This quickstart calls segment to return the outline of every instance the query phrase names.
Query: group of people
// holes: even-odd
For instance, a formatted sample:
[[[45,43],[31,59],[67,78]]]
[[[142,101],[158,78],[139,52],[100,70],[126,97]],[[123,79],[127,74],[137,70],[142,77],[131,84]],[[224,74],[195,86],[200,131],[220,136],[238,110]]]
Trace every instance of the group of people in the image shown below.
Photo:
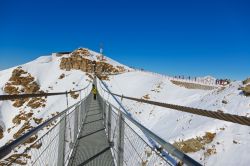
[[[218,85],[226,85],[230,83],[230,80],[226,79],[216,79],[216,82],[214,82]]]
[[[182,79],[186,79],[191,80],[192,79],[196,81],[198,79],[196,77],[192,78],[191,76],[186,77],[184,76],[174,76],[174,78]]]

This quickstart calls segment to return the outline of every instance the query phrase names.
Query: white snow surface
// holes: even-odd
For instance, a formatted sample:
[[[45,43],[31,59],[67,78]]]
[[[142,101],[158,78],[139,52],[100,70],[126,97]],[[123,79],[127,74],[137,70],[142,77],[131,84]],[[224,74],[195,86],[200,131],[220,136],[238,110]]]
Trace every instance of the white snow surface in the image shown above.
[[[199,116],[160,107],[144,104],[123,99],[122,103],[130,112],[135,117],[145,126],[150,129],[165,140],[172,143],[175,141],[203,136],[207,132],[215,132],[216,136],[212,143],[207,145],[205,150],[201,150],[195,153],[187,154],[192,157],[204,165],[243,165],[241,166],[249,165],[250,160],[249,156],[250,152],[250,127]],[[150,100],[199,108],[215,111],[220,110],[228,113],[246,116],[250,117],[250,98],[245,97],[238,88],[243,84],[240,81],[231,83],[224,89],[219,88],[214,90],[207,90],[187,89],[173,84],[166,77],[145,72],[130,70],[131,71],[123,74],[110,76],[110,81],[105,81],[112,92],[128,96],[140,98],[146,95],[150,96]],[[84,72],[76,70],[64,71],[59,68],[60,58],[67,56],[57,57],[53,53],[52,55],[40,57],[33,61],[23,65],[21,65],[23,69],[31,74],[36,79],[42,90],[50,92],[60,92],[80,89],[87,86],[89,82],[85,80],[88,79]],[[6,130],[13,126],[12,119],[18,114],[20,109],[13,107],[11,101],[0,101],[0,124],[4,130],[4,138],[0,140],[0,146],[4,145],[8,140],[13,139],[13,135],[21,126],[14,128],[9,134]],[[51,113],[63,111],[66,107],[66,100],[65,96],[47,97],[46,107],[34,110],[35,117],[41,117],[45,119],[51,117]],[[3,88],[10,77],[15,67],[6,70],[0,71],[0,95],[4,95]],[[214,145],[216,149],[216,153],[204,158],[204,151]],[[124,66],[127,70],[129,68],[105,56],[108,62],[116,66]],[[69,96],[69,105],[76,103],[79,99],[74,99]],[[96,60],[97,53],[90,51],[92,58]],[[66,75],[64,79],[58,79],[63,72]],[[222,100],[228,101],[223,105]],[[239,142],[235,145],[233,141]],[[225,127],[225,131],[220,129]],[[87,95],[85,92],[82,97]]]
[[[250,127],[200,116],[160,107],[136,102],[123,99],[122,102],[127,109],[135,117],[145,126],[150,129],[165,140],[171,143],[176,141],[189,139],[205,135],[205,132],[217,133],[213,141],[205,146],[205,149],[194,153],[189,153],[187,154],[204,165],[240,165],[244,166],[248,164],[250,160],[249,156],[250,152]],[[150,73],[137,71],[135,72],[130,72],[111,77],[111,80],[106,82],[112,92],[126,96],[141,98],[145,95],[149,96],[150,100],[173,104],[198,108],[214,111],[220,110],[227,113],[245,116],[250,116],[250,98],[245,97],[238,88],[243,84],[240,81],[231,83],[224,90],[220,88],[213,90],[207,90],[187,89],[173,84],[165,76],[161,76]],[[215,145],[216,153],[206,157],[204,157],[205,151]],[[227,104],[223,104],[222,100],[227,101]],[[225,127],[225,131],[221,129]],[[233,143],[235,140],[237,144]],[[114,104],[116,103],[111,100]]]

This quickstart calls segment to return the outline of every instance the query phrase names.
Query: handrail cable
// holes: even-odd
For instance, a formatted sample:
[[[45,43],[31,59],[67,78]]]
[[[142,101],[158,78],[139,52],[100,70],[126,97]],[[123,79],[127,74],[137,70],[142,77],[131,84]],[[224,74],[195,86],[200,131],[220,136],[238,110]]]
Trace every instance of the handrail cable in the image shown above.
[[[149,100],[135,98],[133,97],[128,97],[126,96],[113,93],[112,93],[114,96],[121,97],[126,99],[144,103],[159,106],[161,107],[173,109],[179,111],[190,113],[198,115],[212,118],[226,121],[239,124],[244,125],[250,126],[250,118],[245,116],[235,115],[227,113],[211,111],[209,110],[195,108],[183,106],[172,104],[163,103]]]
[[[38,97],[44,97],[51,96],[60,95],[64,95],[69,93],[73,93],[82,91],[88,88],[90,84],[90,83],[84,88],[79,90],[71,91],[61,92],[47,93],[43,93],[27,94],[22,94],[6,95],[0,95],[0,101],[7,100],[21,99],[25,98]]]

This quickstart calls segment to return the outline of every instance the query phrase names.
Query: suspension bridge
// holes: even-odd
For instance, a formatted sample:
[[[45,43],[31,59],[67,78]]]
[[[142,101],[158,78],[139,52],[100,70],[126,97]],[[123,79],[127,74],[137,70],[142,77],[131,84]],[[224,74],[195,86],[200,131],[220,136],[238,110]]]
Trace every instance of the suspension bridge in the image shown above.
[[[140,123],[127,111],[118,98],[118,97],[163,107],[194,114],[227,121],[244,125],[250,126],[250,118],[242,116],[234,115],[187,107],[134,98],[112,93],[104,82],[96,78],[93,83],[98,87],[98,93],[97,100],[93,100],[90,86],[75,92],[87,91],[86,96],[72,106],[69,106],[63,111],[34,128],[29,131],[15,140],[7,144],[0,148],[0,165],[56,165],[61,166],[65,165],[74,166],[82,165],[93,166],[146,166],[157,165],[161,166],[168,165],[192,165],[197,166],[201,164],[179,150],[172,145],[155,134]],[[69,92],[61,92],[59,93],[29,94],[17,95],[4,95],[0,96],[0,100],[9,100],[19,98],[25,98],[46,96],[63,95],[67,97]],[[27,140],[31,139],[35,134],[39,136],[33,144],[27,146]],[[113,105],[109,100],[112,97],[118,106]],[[48,131],[44,129],[49,126],[51,126]],[[105,93],[109,98],[103,98]]]

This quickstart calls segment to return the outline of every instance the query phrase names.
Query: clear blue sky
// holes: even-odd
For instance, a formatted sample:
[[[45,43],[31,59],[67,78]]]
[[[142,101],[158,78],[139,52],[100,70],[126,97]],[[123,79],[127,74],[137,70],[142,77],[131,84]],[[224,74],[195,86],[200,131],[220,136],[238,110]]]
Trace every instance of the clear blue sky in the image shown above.
[[[124,64],[162,73],[173,75],[201,76],[206,75],[211,75],[220,78],[243,79],[250,75],[250,0],[233,0],[160,0],[143,1],[129,0],[57,0],[0,0],[0,70],[16,65],[22,64],[43,55],[58,51],[68,51],[73,50],[81,46],[89,48],[94,50],[98,50],[100,42],[104,43],[104,51],[106,55]]]

